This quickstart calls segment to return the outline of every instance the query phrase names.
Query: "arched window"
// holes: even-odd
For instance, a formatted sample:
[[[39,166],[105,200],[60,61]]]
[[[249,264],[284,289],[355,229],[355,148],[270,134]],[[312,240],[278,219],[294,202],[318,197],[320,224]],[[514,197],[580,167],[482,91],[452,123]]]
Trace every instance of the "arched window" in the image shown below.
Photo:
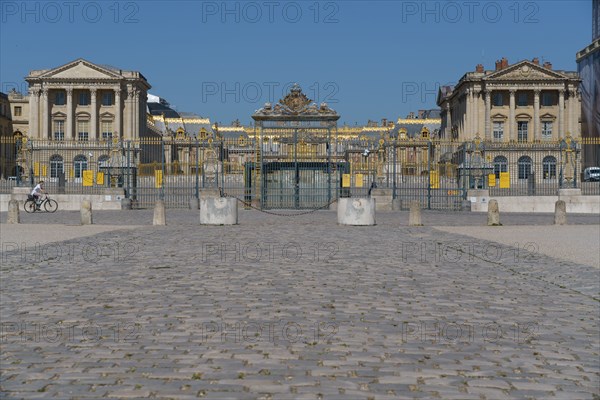
[[[82,178],[83,172],[85,170],[87,170],[88,166],[87,158],[83,155],[79,154],[81,155],[77,155],[74,159],[74,178]]]
[[[528,179],[531,173],[531,171],[532,161],[530,157],[526,156],[523,156],[518,159],[518,179]]]
[[[507,172],[508,170],[508,162],[506,157],[502,156],[496,156],[493,161],[494,167],[494,172],[497,178],[499,179],[501,171],[502,172]]]
[[[63,157],[57,154],[50,156],[50,177],[53,178],[58,178],[64,171],[64,166]]]
[[[555,179],[556,177],[556,158],[552,156],[546,156],[543,160],[543,179]]]

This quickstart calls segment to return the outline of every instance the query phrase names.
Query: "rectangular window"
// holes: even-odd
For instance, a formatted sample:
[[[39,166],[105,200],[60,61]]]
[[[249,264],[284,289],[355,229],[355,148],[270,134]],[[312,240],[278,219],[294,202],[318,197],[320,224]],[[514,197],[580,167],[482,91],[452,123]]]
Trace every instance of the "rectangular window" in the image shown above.
[[[65,105],[65,92],[63,91],[57,91],[55,94],[55,99],[54,104],[60,106]]]
[[[18,106],[15,106],[14,111],[14,116],[21,116],[22,114],[22,107]]]
[[[504,104],[504,97],[502,92],[493,92],[493,106],[503,106]]]
[[[108,121],[103,121],[102,124],[102,139],[106,139],[105,140],[113,138],[112,137],[112,122]]]
[[[524,92],[518,92],[517,95],[517,106],[527,106],[528,104],[528,93]]]
[[[90,96],[89,92],[85,91],[79,93],[79,102],[78,104],[82,106],[86,106],[90,104]]]
[[[64,140],[64,129],[65,121],[63,120],[55,120],[54,123],[54,130],[53,134],[54,140]]]
[[[112,106],[113,104],[113,93],[111,92],[103,92],[102,97],[102,105],[105,106]]]
[[[502,121],[498,122],[493,122],[493,136],[494,140],[503,140],[504,122]]]
[[[528,134],[528,122],[526,121],[518,121],[517,124],[518,142],[527,142]]]
[[[550,140],[552,137],[552,133],[553,123],[551,122],[542,122],[542,140]]]
[[[78,139],[81,141],[88,141],[89,137],[89,121],[78,121]]]
[[[541,105],[544,106],[551,106],[555,105],[554,94],[551,92],[542,92],[541,97]]]

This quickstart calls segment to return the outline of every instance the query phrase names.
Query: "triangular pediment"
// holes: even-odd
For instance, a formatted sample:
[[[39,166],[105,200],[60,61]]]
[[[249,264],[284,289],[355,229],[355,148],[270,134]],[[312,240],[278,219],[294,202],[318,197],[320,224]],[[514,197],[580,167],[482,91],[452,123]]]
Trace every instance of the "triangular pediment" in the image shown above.
[[[569,78],[565,75],[556,71],[545,68],[530,61],[524,60],[501,70],[492,73],[484,78],[484,80],[489,81],[502,80],[500,81],[513,80],[544,80],[567,79]]]
[[[103,119],[107,120],[110,119],[114,119],[114,115],[112,113],[108,112],[103,112],[105,113],[100,114],[100,118]]]
[[[110,79],[121,78],[121,76],[117,73],[108,69],[79,58],[78,60],[72,62],[48,71],[42,74],[40,78],[46,79],[50,78],[55,79]]]
[[[541,121],[542,120],[555,120],[556,118],[556,116],[552,114],[548,113],[546,113],[540,116]]]

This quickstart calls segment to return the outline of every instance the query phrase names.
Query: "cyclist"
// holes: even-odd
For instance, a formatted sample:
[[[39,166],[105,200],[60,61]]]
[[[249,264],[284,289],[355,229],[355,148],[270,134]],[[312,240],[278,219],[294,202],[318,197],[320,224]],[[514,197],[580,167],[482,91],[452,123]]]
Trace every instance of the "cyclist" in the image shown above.
[[[33,189],[31,193],[36,203],[36,209],[40,211],[40,209],[42,194],[47,194],[47,193],[44,189],[44,182],[42,179]]]

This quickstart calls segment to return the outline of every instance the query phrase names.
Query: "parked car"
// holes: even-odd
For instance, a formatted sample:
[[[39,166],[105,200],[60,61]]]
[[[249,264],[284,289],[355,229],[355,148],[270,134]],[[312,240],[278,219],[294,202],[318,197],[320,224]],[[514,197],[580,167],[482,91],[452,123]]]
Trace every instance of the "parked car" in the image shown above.
[[[589,167],[584,170],[583,176],[583,180],[586,181],[600,181],[600,167]]]

